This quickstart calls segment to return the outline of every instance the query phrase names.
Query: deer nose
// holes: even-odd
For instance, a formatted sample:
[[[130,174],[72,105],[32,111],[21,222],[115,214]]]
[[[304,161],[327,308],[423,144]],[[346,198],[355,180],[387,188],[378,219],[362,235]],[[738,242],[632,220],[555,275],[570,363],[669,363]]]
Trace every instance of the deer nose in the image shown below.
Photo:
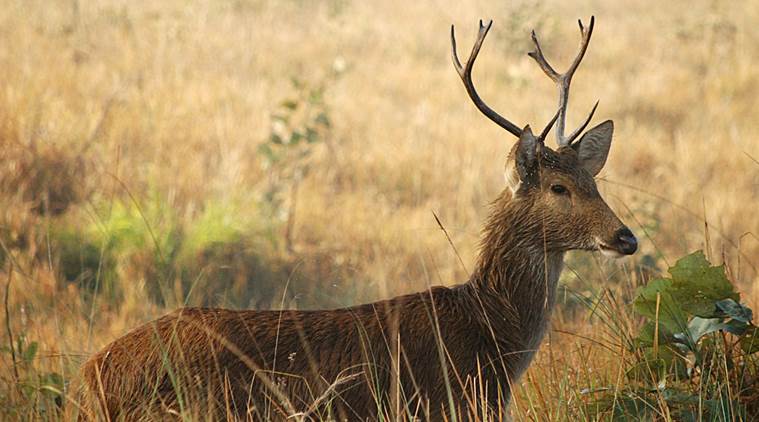
[[[637,248],[637,240],[633,233],[626,227],[622,227],[624,228],[618,230],[615,235],[619,249],[619,252],[626,255],[630,255],[636,252]]]

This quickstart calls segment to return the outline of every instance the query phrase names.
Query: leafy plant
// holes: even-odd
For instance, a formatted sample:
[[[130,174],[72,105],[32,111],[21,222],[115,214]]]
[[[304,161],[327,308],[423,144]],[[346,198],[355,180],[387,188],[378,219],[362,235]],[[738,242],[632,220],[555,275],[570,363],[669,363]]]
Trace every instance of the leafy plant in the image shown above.
[[[35,404],[34,412],[38,417],[58,415],[62,407],[65,389],[63,376],[57,372],[49,372],[41,371],[34,367],[34,362],[38,357],[39,343],[35,341],[29,341],[23,333],[15,339],[15,344],[0,347],[0,352],[7,354],[13,360],[15,392],[18,396],[17,400]]]
[[[65,224],[54,226],[50,233],[51,244],[52,250],[57,257],[57,265],[62,281],[75,284],[86,301],[92,300],[95,295],[107,297],[109,301],[117,301],[120,297],[120,291],[116,276],[116,260],[112,249],[107,244],[83,231]]]
[[[652,419],[659,417],[681,420],[745,420],[750,416],[756,416],[756,376],[758,372],[759,330],[752,322],[752,310],[740,302],[740,296],[726,275],[725,266],[711,266],[702,252],[698,251],[682,258],[669,270],[669,277],[652,280],[645,286],[638,289],[634,303],[634,310],[646,320],[630,347],[632,358],[625,373],[629,381],[624,388],[598,398],[593,404],[600,412],[610,412],[615,419],[630,417]]]
[[[324,100],[325,82],[311,85],[293,77],[291,81],[295,93],[281,102],[278,109],[271,116],[272,123],[269,138],[257,148],[262,158],[262,162],[269,175],[269,185],[264,196],[266,201],[271,204],[274,216],[286,222],[284,236],[286,250],[292,252],[292,231],[296,206],[297,192],[300,182],[308,173],[311,167],[310,158],[316,146],[329,138],[332,124],[329,115],[329,110]]]
[[[185,224],[180,241],[180,247],[174,262],[175,271],[181,282],[181,298],[183,303],[193,305],[220,305],[235,307],[246,307],[258,305],[268,306],[272,295],[288,274],[278,272],[279,261],[273,247],[272,237],[269,232],[274,225],[260,215],[257,202],[251,201],[229,201],[231,202],[206,204],[202,213],[194,220]]]

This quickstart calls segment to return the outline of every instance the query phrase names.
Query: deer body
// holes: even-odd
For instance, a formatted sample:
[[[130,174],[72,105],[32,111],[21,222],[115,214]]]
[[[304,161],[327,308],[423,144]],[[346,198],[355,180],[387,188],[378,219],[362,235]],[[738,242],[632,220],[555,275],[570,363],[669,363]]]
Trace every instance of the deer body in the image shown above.
[[[462,288],[434,288],[430,292],[400,297],[387,301],[350,308],[326,311],[267,311],[257,312],[194,308],[182,309],[137,329],[97,354],[85,368],[89,385],[101,385],[106,393],[98,404],[112,418],[121,415],[163,413],[167,410],[181,411],[180,394],[185,393],[185,402],[202,403],[202,409],[215,409],[216,416],[223,416],[227,407],[235,417],[253,416],[254,420],[284,419],[288,415],[304,412],[336,381],[339,399],[315,409],[312,415],[326,415],[326,408],[341,420],[363,420],[376,417],[377,408],[388,403],[387,391],[398,381],[404,394],[415,391],[414,381],[430,402],[441,403],[445,396],[445,386],[441,382],[440,361],[431,352],[437,342],[432,324],[426,323],[433,302],[452,311],[439,315],[444,341],[472,344],[480,340],[471,331],[462,333],[455,323],[471,327],[471,322],[455,321],[467,314]],[[475,362],[473,349],[454,351],[455,359]],[[399,355],[392,339],[401,340],[403,367],[397,373]],[[175,336],[175,344],[166,344],[163,351],[160,342]],[[235,333],[234,337],[218,338],[211,333]],[[124,384],[124,378],[140,381]]]
[[[574,142],[591,118],[570,136],[563,136],[569,81],[587,46],[594,20],[584,29],[581,53],[565,75],[558,75],[545,61],[536,40],[535,58],[560,87],[560,111],[538,137],[526,126],[523,130],[495,113],[478,96],[471,81],[471,67],[489,27],[480,25],[479,37],[465,67],[460,64],[454,50],[454,63],[470,96],[481,111],[519,139],[506,158],[506,187],[495,202],[485,225],[475,269],[465,283],[451,288],[439,287],[370,304],[324,311],[238,311],[202,308],[181,309],[138,328],[105,347],[82,366],[84,418],[128,419],[185,413],[257,420],[336,417],[340,420],[417,418],[438,420],[453,413],[464,417],[502,411],[509,402],[511,387],[527,369],[547,330],[566,250],[598,250],[617,257],[635,252],[637,241],[598,194],[594,178],[606,161],[614,125],[604,121]],[[545,147],[544,138],[558,117],[559,149]]]
[[[231,407],[236,417],[251,412],[258,418],[270,419],[282,412],[303,412],[335,382],[348,379],[336,389],[341,399],[331,402],[331,411],[348,420],[376,418],[378,407],[387,409],[393,398],[387,395],[396,382],[404,404],[419,402],[418,417],[428,418],[448,412],[447,388],[437,347],[441,344],[446,348],[445,364],[456,413],[485,394],[489,403],[508,403],[510,380],[517,380],[530,363],[547,327],[563,257],[561,252],[544,253],[541,236],[520,237],[519,231],[505,230],[503,218],[519,224],[520,205],[510,200],[511,193],[506,191],[493,207],[507,206],[492,216],[484,234],[484,243],[501,245],[497,248],[484,248],[469,282],[452,288],[440,287],[371,304],[325,311],[238,311],[204,308],[184,308],[137,328],[92,357],[84,368],[87,384],[105,393],[95,401],[110,416],[181,409],[179,396],[186,393],[190,401],[212,401],[205,406]],[[292,409],[275,408],[266,402],[275,389],[288,398]]]

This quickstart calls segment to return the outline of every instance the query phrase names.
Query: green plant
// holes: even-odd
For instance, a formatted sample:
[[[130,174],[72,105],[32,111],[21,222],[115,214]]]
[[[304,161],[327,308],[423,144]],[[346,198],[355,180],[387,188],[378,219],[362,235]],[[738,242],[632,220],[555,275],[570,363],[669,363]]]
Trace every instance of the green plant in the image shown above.
[[[34,362],[38,358],[39,342],[27,340],[26,335],[22,334],[16,338],[14,344],[10,343],[6,346],[0,347],[0,352],[9,356],[12,361],[14,372],[13,386],[6,393],[13,395],[16,401],[22,403],[34,403],[34,409],[12,408],[6,408],[7,416],[16,417],[29,416],[30,409],[36,420],[59,415],[64,397],[64,379],[60,373],[52,371],[42,371],[35,367]]]
[[[173,262],[181,243],[182,229],[175,210],[164,202],[158,193],[153,192],[148,199],[139,204],[135,201],[117,200],[107,205],[107,217],[87,228],[88,235],[109,252],[118,263],[117,270],[119,278],[145,281],[148,294],[155,303],[163,304],[171,289],[171,282],[173,278]]]
[[[325,81],[314,85],[309,84],[293,77],[291,81],[295,93],[281,102],[276,112],[271,115],[272,124],[268,140],[257,147],[262,159],[262,163],[269,176],[268,187],[264,195],[265,200],[271,205],[273,216],[286,222],[284,237],[286,250],[292,253],[293,229],[297,198],[297,192],[300,182],[308,173],[312,165],[310,159],[317,145],[326,141],[330,137],[331,123],[328,107],[324,100],[324,93],[327,86]]]
[[[287,279],[287,273],[279,273],[279,260],[274,251],[272,236],[268,232],[275,224],[260,215],[258,202],[250,201],[230,201],[232,202],[206,204],[202,213],[194,220],[185,224],[181,239],[181,246],[174,263],[176,273],[181,279],[182,299],[187,305],[222,305],[235,307],[268,306],[278,285]]]
[[[756,403],[758,395],[756,378],[759,373],[759,330],[752,322],[752,310],[740,302],[740,296],[727,276],[724,265],[712,266],[701,251],[682,257],[669,271],[669,277],[652,280],[645,286],[638,289],[634,303],[634,310],[646,320],[636,336],[629,339],[629,349],[632,357],[625,372],[629,381],[622,389],[607,392],[591,404],[597,411],[611,414],[613,418],[696,420],[722,421],[745,420],[759,416]]]
[[[57,267],[64,282],[76,284],[85,299],[92,299],[95,295],[102,294],[110,300],[116,300],[119,296],[118,284],[116,280],[115,268],[116,264],[112,248],[107,244],[73,227],[65,226],[61,227],[54,227],[50,234],[53,252],[57,257]]]

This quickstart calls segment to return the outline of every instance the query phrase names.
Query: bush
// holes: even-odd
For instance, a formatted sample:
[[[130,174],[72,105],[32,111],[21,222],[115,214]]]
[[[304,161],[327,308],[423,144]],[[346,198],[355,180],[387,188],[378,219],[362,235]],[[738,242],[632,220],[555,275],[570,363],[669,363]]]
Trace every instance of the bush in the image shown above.
[[[0,347],[0,352],[12,361],[13,371],[14,376],[12,382],[8,384],[2,398],[17,403],[33,403],[33,408],[26,408],[22,406],[8,406],[0,409],[0,415],[15,420],[33,419],[46,420],[56,420],[60,418],[64,399],[65,385],[63,376],[59,373],[54,371],[43,371],[33,365],[35,360],[39,358],[39,342],[29,340],[22,334],[15,339],[15,343]]]
[[[57,256],[57,267],[63,281],[70,283],[75,283],[86,298],[91,298],[95,295],[101,293],[113,301],[118,299],[120,293],[118,289],[119,284],[116,280],[115,270],[116,264],[111,247],[107,244],[98,241],[85,233],[70,227],[55,229],[51,234],[53,248]]]
[[[645,286],[638,289],[634,304],[634,310],[646,320],[636,337],[621,336],[627,340],[631,356],[626,373],[629,382],[620,390],[609,391],[592,404],[601,413],[610,413],[616,418],[654,419],[661,418],[688,421],[704,420],[713,421],[754,420],[759,416],[759,357],[759,331],[752,321],[752,310],[740,303],[740,297],[726,275],[725,266],[712,266],[700,251],[681,258],[669,271],[670,277],[652,280]]]

